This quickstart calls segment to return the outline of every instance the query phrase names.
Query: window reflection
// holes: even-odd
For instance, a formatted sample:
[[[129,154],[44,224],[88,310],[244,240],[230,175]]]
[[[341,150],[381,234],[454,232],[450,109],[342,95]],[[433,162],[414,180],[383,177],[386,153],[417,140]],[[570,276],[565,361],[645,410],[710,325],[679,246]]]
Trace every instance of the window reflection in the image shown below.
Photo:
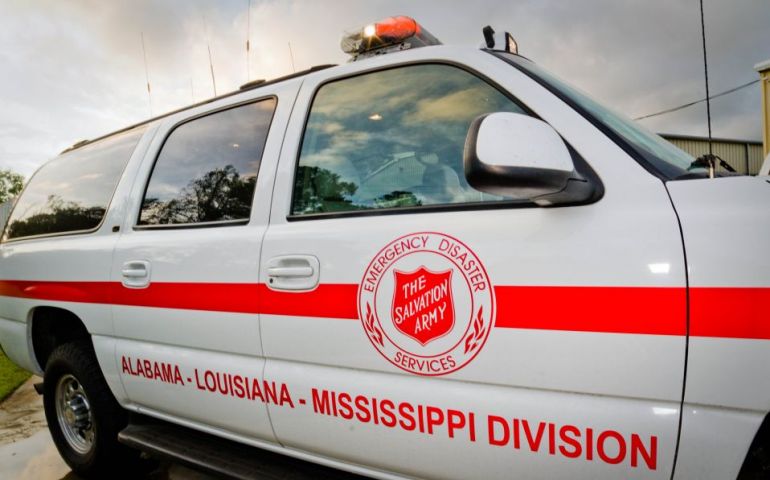
[[[264,146],[276,101],[271,99],[211,114],[185,123],[175,129],[167,139],[158,157],[147,188],[140,215],[139,225],[185,224],[245,219],[249,217],[256,181]]]
[[[422,65],[398,68],[359,76],[327,84],[320,89],[314,100],[303,141],[295,183],[292,212],[300,214],[490,201],[498,201],[503,198],[479,192],[468,185],[463,174],[462,153],[468,128],[472,120],[481,114],[501,111],[524,113],[522,109],[490,85],[460,68],[443,65]]]
[[[142,212],[142,223],[151,225],[164,224],[180,224],[239,219],[248,218],[257,176],[241,177],[233,165],[228,165],[223,168],[214,169],[191,181],[175,195],[165,200],[153,197],[144,198]]]
[[[31,236],[89,230],[96,228],[101,222],[122,173],[144,131],[142,127],[93,143],[64,154],[48,162],[35,173],[14,207],[5,235],[5,240]]]

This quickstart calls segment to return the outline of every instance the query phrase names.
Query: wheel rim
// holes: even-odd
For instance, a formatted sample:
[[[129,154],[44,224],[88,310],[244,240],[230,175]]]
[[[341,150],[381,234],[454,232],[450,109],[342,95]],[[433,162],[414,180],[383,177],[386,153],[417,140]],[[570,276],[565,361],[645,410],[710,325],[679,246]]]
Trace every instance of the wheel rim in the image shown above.
[[[60,428],[69,446],[78,453],[82,455],[87,453],[92,449],[94,440],[94,431],[92,414],[89,401],[81,383],[72,375],[68,374],[61,377],[58,382],[55,393],[55,399],[57,418]]]

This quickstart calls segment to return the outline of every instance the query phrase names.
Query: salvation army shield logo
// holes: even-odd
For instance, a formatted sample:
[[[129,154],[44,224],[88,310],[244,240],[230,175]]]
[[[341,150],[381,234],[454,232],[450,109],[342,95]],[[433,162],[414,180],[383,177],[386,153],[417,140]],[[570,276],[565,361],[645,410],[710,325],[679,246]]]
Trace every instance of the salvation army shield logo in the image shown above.
[[[442,233],[432,232],[416,232],[397,238],[381,249],[374,257],[366,269],[358,291],[359,318],[370,341],[380,354],[397,367],[418,375],[443,375],[459,370],[475,358],[484,346],[493,326],[495,307],[494,290],[482,262],[470,248],[458,239]]]
[[[454,308],[452,300],[451,280],[452,270],[436,273],[429,271],[424,266],[408,274],[394,269],[395,281],[391,316],[396,327],[400,332],[416,340],[423,346],[434,340],[447,334],[454,325]]]

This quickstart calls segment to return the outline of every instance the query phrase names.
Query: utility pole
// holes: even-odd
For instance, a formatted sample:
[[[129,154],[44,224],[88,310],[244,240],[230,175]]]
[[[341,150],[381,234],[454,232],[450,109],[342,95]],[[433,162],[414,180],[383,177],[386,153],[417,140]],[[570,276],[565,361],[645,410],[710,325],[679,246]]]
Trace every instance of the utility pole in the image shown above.
[[[754,66],[754,69],[760,74],[760,81],[762,108],[762,121],[763,143],[763,156],[766,157],[770,154],[770,59],[769,59]]]

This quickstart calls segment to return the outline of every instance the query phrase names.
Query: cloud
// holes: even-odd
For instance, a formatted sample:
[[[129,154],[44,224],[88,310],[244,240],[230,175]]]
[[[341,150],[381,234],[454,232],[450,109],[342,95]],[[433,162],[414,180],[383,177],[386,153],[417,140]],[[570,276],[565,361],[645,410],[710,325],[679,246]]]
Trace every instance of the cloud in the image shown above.
[[[453,119],[469,117],[473,118],[488,111],[488,102],[489,90],[486,85],[480,84],[458,91],[443,96],[419,100],[416,111],[409,121],[415,123],[453,121]]]
[[[513,32],[524,54],[613,108],[634,117],[704,97],[698,4],[689,0],[587,0],[579,2],[552,0],[490,1],[336,1],[332,4],[307,0],[281,1],[253,1],[250,18],[247,12],[248,0],[208,1],[135,0],[131,2],[14,0],[0,0],[0,168],[9,167],[28,175],[39,165],[79,139],[92,138],[147,118],[151,113],[158,114],[213,96],[208,50],[210,46],[218,93],[234,90],[249,79],[271,78],[292,72],[291,49],[296,70],[323,63],[341,63],[347,60],[338,47],[341,33],[393,13],[412,15],[446,44],[479,45],[484,24]],[[717,92],[758,77],[751,66],[769,56],[770,32],[765,21],[770,17],[770,4],[764,0],[705,1],[712,92]],[[760,135],[759,90],[755,86],[713,102],[714,135],[757,139]],[[693,134],[705,134],[705,107],[700,106],[643,121],[651,130]],[[153,104],[148,99],[140,35],[144,33]],[[251,45],[248,71],[245,43],[249,25]]]

